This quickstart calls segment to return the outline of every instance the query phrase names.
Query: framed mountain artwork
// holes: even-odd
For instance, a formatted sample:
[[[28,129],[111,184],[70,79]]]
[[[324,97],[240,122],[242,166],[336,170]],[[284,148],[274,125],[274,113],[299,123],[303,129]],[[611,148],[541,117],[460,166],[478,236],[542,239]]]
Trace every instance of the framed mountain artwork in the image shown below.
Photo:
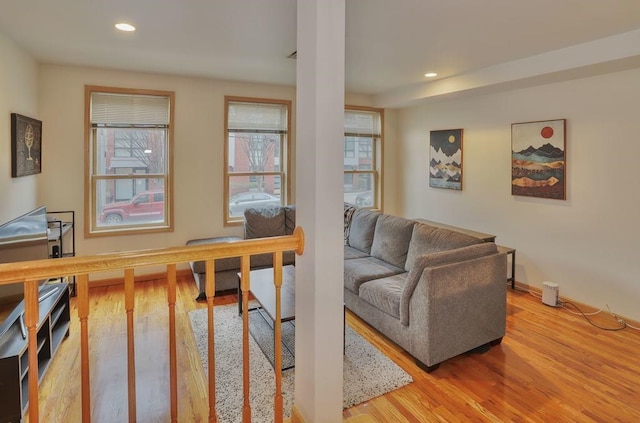
[[[564,200],[566,188],[566,147],[565,143],[566,129],[566,119],[553,120],[512,124],[512,175],[511,179],[512,195]]]
[[[430,131],[430,151],[429,174],[429,187],[462,190],[462,149],[463,129],[452,129],[450,130],[438,130]]]

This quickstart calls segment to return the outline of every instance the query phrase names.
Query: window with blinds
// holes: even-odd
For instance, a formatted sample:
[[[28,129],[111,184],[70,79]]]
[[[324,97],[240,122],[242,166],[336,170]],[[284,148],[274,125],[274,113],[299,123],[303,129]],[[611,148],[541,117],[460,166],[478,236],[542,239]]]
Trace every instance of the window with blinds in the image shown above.
[[[86,174],[87,194],[85,209],[86,235],[100,235],[163,231],[172,230],[172,167],[171,157],[174,93],[170,92],[87,86],[85,90],[87,123]]]
[[[290,101],[225,97],[225,110],[226,114],[225,125],[225,194],[224,209],[225,223],[242,222],[245,209],[284,204],[287,196],[287,172],[289,168],[288,147],[288,135],[290,131]]]
[[[382,109],[360,108],[347,108],[345,112],[344,169],[344,202],[363,207],[381,209],[382,188],[381,184],[382,176],[382,143],[383,113]]]

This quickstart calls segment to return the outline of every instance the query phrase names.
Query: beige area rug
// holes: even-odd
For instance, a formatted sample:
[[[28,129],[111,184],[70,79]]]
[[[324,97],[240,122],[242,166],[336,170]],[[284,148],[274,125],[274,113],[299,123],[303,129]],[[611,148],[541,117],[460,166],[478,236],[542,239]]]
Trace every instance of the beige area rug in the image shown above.
[[[344,358],[343,408],[347,408],[394,390],[412,382],[412,377],[352,329],[346,326],[346,352]],[[214,307],[216,371],[216,408],[220,423],[240,423],[242,419],[242,320],[238,313],[237,305],[227,305]],[[275,390],[274,374],[272,366],[252,335],[249,339],[250,363],[250,400],[252,411],[252,421],[262,423],[273,422],[273,394]],[[191,322],[200,356],[206,373],[208,368],[207,349],[207,309],[200,309],[189,313]],[[282,372],[282,386],[285,418],[289,416],[293,403],[294,381],[294,368]],[[251,327],[252,333],[270,329],[266,324],[261,327]]]

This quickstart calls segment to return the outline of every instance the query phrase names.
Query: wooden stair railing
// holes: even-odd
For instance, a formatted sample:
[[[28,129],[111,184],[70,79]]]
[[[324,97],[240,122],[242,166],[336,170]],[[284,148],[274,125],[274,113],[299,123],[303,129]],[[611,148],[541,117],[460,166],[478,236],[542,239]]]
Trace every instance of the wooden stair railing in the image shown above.
[[[82,423],[91,422],[89,335],[89,275],[93,273],[118,270],[124,271],[125,289],[125,308],[127,316],[128,393],[129,421],[136,422],[134,324],[134,273],[137,268],[161,265],[166,265],[167,271],[169,322],[169,358],[171,422],[177,422],[178,413],[175,304],[176,300],[176,264],[204,260],[206,264],[206,287],[208,318],[208,354],[209,422],[217,422],[215,388],[214,317],[213,309],[215,290],[215,259],[241,257],[241,289],[243,293],[243,310],[247,310],[250,286],[250,256],[273,252],[275,294],[277,319],[274,324],[275,364],[274,422],[283,422],[281,379],[282,346],[281,341],[281,310],[280,290],[282,283],[282,255],[284,251],[295,251],[299,256],[304,251],[304,234],[302,228],[297,227],[292,235],[213,244],[114,253],[91,256],[79,256],[63,258],[0,264],[0,285],[23,282],[25,287],[25,323],[28,335],[28,364],[31,369],[37,369],[37,360],[38,288],[39,281],[68,276],[76,276],[77,288],[77,306],[80,325],[81,379],[82,389]],[[243,423],[251,423],[251,410],[249,400],[249,348],[248,313],[243,313]],[[29,423],[39,423],[38,388],[38,372],[29,372]]]

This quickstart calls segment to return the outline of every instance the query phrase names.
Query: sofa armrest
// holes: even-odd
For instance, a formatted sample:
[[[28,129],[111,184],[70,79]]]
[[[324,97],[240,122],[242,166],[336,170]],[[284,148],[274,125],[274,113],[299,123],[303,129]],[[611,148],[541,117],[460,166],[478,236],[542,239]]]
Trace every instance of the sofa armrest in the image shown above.
[[[506,328],[506,283],[507,259],[505,253],[497,253],[491,255],[436,267],[429,267],[424,269],[410,301],[409,308],[410,326],[416,325],[423,335],[428,351],[427,365],[433,365],[504,336]]]
[[[436,267],[468,260],[497,253],[497,246],[493,243],[482,243],[454,249],[431,253],[427,253],[412,257],[410,262],[406,262],[409,270],[405,287],[402,294],[400,308],[400,316],[402,324],[409,325],[409,302],[425,268],[432,267]]]

